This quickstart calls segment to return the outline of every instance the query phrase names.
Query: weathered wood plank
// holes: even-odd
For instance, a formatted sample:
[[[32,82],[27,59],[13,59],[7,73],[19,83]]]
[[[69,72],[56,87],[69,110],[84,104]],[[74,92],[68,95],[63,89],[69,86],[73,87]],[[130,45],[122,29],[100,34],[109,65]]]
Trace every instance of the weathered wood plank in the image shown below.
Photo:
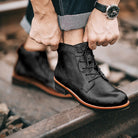
[[[123,71],[130,75],[135,76],[133,77],[138,77],[138,51],[135,51],[137,50],[131,48],[128,44],[119,42],[113,45],[114,46],[109,46],[105,48],[103,47],[98,47],[94,52],[95,56],[97,61],[102,62],[109,64],[109,66],[111,66],[112,67]]]
[[[110,123],[111,119],[113,122],[112,122],[114,125],[121,112],[122,121],[128,121],[125,119],[128,119],[127,116],[130,120],[131,112],[136,110],[137,108],[134,106],[132,109],[131,106],[128,110],[116,111],[97,111],[91,110],[80,105],[78,106],[73,108],[69,110],[67,110],[63,112],[51,117],[48,119],[43,120],[19,132],[14,134],[8,138],[16,138],[20,137],[21,138],[25,137],[28,138],[32,138],[37,137],[35,138],[54,137],[59,137],[68,133],[68,135],[66,135],[66,138],[69,134],[70,131],[71,132],[78,128],[83,128],[79,130],[79,132],[75,132],[78,134],[79,138],[84,137],[84,135],[89,136],[91,136],[87,134],[90,133],[92,137],[93,137],[92,133],[88,130],[92,131],[92,129],[94,129],[95,122],[93,125],[92,122],[102,118],[103,122],[99,122],[98,125],[102,125],[108,122],[108,128],[110,128]],[[131,101],[131,105],[136,99],[138,99],[137,94],[138,96],[138,81],[136,81],[132,83],[124,88],[121,88],[127,90],[125,91],[129,96]],[[85,129],[84,129],[86,126],[86,124],[90,125],[89,129]],[[133,112],[133,114],[137,113],[138,112]],[[126,113],[129,115],[129,116],[126,115]],[[85,130],[86,132],[83,131],[83,129]],[[70,135],[71,137],[74,135]],[[74,136],[77,137],[77,135]],[[83,132],[84,134],[81,133]]]
[[[1,55],[0,66],[0,101],[3,102],[7,103],[8,107],[11,109],[17,114],[27,120],[28,122],[33,123],[34,123],[43,119],[54,115],[58,113],[69,109],[74,107],[78,105],[78,103],[70,99],[65,99],[57,98],[47,94],[44,92],[36,88],[32,87],[24,87],[16,86],[12,84],[12,79],[13,65],[15,64],[16,60],[16,58],[15,53],[9,53],[6,55]]]
[[[13,86],[12,84],[8,83],[5,81],[0,80],[0,101],[8,103],[7,104],[12,111],[21,116],[29,122],[32,123],[34,123],[43,119],[51,116],[58,113],[71,108],[77,105],[78,105],[78,103],[70,99],[62,99],[51,96],[43,92],[38,89],[31,88],[25,88],[17,86]]]
[[[0,4],[0,12],[10,11],[20,9],[26,8],[28,3],[28,1],[26,0],[17,0],[19,1],[15,0],[17,1],[2,2]]]

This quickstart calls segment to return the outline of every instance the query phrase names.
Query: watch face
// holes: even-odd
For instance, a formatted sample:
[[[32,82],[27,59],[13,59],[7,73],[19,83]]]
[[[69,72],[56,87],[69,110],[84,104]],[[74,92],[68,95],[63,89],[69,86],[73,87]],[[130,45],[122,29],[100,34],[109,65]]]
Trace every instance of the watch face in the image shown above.
[[[107,13],[107,17],[110,19],[115,19],[113,18],[117,17],[118,13],[119,15],[119,10],[118,6],[114,5],[112,5],[108,7],[106,13]]]

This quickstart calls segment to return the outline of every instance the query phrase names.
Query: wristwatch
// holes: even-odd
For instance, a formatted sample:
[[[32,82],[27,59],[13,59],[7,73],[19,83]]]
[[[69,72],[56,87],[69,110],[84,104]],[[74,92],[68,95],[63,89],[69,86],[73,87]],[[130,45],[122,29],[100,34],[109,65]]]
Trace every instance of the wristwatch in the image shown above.
[[[104,15],[106,15],[108,19],[113,19],[117,17],[119,13],[119,9],[120,10],[118,6],[116,5],[109,5],[109,6],[101,4],[96,1],[95,6],[95,8],[99,10],[104,13],[106,14]]]

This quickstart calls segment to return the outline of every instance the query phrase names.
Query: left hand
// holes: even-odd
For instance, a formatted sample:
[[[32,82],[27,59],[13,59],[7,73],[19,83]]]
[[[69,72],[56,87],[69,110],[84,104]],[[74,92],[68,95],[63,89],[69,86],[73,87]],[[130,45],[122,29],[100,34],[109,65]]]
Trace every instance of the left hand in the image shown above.
[[[85,31],[83,39],[84,42],[88,42],[89,48],[93,50],[97,48],[96,47],[101,45],[103,46],[107,46],[109,44],[114,44],[117,40],[119,36],[119,31],[117,18],[113,19],[114,20],[109,20],[103,13],[96,9],[94,9],[91,14],[88,20],[86,27],[85,26]]]

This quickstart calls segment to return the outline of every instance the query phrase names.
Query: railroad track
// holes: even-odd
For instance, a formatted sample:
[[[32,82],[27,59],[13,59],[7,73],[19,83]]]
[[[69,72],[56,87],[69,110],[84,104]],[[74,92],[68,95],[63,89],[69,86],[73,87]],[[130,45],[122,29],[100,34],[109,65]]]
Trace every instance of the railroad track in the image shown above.
[[[131,102],[131,104],[129,108],[125,110],[119,111],[100,111],[98,112],[91,109],[91,110],[79,104],[75,101],[70,99],[66,100],[54,97],[46,94],[37,89],[21,87],[15,86],[11,84],[11,78],[14,65],[16,61],[15,51],[11,51],[9,50],[7,54],[0,53],[0,59],[1,57],[0,64],[0,101],[7,103],[8,107],[12,110],[18,115],[23,116],[25,120],[29,121],[31,124],[31,126],[20,131],[8,137],[11,138],[42,138],[46,137],[46,138],[50,137],[73,138],[88,138],[92,137],[93,138],[97,137],[108,138],[116,138],[122,134],[126,134],[132,136],[137,135],[138,115],[137,117],[138,111],[138,81],[134,81],[126,86],[119,88],[126,92]]]
[[[120,111],[97,111],[84,107],[73,100],[70,99],[66,100],[50,96],[44,93],[37,89],[19,87],[11,85],[11,77],[13,69],[14,64],[16,60],[15,52],[9,51],[7,55],[1,54],[0,52],[0,101],[6,102],[9,107],[17,114],[24,117],[28,121],[33,125],[20,131],[8,137],[9,138],[46,138],[50,137],[54,138],[58,137],[63,138],[98,138],[96,137],[105,138],[116,138],[124,134],[128,136],[135,137],[137,136],[138,128],[138,115],[138,82],[137,80],[133,82],[126,86],[119,88],[126,92],[131,102],[130,108]],[[114,49],[108,48],[108,50],[97,50],[96,55],[96,59],[100,62],[105,62],[109,64],[113,68],[118,69],[123,71],[127,74],[136,78],[138,77],[138,72],[137,59],[138,54],[135,50],[131,50],[128,47],[124,52],[120,45],[120,58],[113,56],[109,56],[115,54],[114,51],[118,54],[116,46]],[[15,29],[19,23],[25,12],[27,4],[27,0],[16,0],[14,1],[8,0],[4,2],[0,2],[0,31],[5,32],[9,31],[12,27],[11,32],[16,31]],[[121,53],[125,53],[125,51],[127,56],[125,58]],[[101,52],[103,56],[99,56]],[[129,67],[131,71],[127,71]],[[132,65],[131,59],[134,63]],[[132,52],[129,54],[130,51]],[[121,45],[121,43],[118,44]]]
[[[125,134],[129,135],[133,137],[133,136],[137,135],[138,121],[138,115],[137,117],[138,111],[138,81],[136,81],[120,89],[125,90],[131,102],[131,104],[129,108],[125,110],[119,111],[97,111],[91,110],[82,106],[82,105],[75,106],[75,107],[69,110],[60,113],[43,120],[35,124],[16,133],[6,138],[59,138],[57,137],[64,138],[99,138],[116,138],[120,136],[121,134]]]

